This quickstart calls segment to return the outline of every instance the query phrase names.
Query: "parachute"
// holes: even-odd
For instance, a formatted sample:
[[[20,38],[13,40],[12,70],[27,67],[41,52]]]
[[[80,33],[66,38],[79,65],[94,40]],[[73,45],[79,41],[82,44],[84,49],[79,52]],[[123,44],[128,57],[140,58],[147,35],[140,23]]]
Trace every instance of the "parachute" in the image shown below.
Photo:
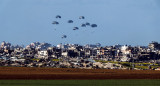
[[[79,28],[78,27],[74,27],[73,30],[78,30]]]
[[[62,35],[63,36],[60,38],[64,39],[62,38],[67,38],[67,36],[66,35]]]
[[[87,22],[86,21],[86,25],[89,26],[91,24]]]
[[[81,27],[86,27],[86,24],[82,24]]]
[[[93,27],[93,28],[98,26],[96,24],[92,24],[91,27]]]
[[[60,23],[56,21],[53,21],[52,24],[54,24],[58,25]]]
[[[61,16],[59,15],[57,15],[56,18],[61,18]]]
[[[92,24],[87,21],[84,22],[84,20],[77,22],[78,18],[77,20],[68,19],[66,23],[65,21],[65,24],[64,23],[64,21],[59,21],[60,18],[63,18],[59,15],[57,15],[55,16],[56,20],[52,22],[52,24],[57,25],[59,25],[60,23],[66,25],[70,25],[68,24],[73,23],[75,22],[75,26],[79,26],[80,27],[76,27],[72,26],[74,27],[70,29],[72,30],[76,31],[74,30],[79,30],[81,28],[85,27],[89,28],[86,26],[90,26],[88,27],[93,28],[97,27],[97,24]],[[67,38],[67,35],[62,35],[61,38],[63,39]],[[85,19],[85,17],[83,16],[79,16],[79,19]],[[84,30],[87,31],[87,29]],[[94,32],[93,30],[92,34]],[[56,28],[54,29],[56,30]],[[62,22],[63,23],[61,23],[61,22]],[[71,25],[72,25],[73,24],[71,24]],[[64,31],[64,30],[63,29],[63,31]],[[57,32],[58,31],[56,31],[56,32]],[[64,34],[64,33],[63,32],[63,34]]]
[[[84,16],[80,16],[79,19],[85,19],[85,17]]]
[[[68,20],[68,23],[73,23],[73,20]]]

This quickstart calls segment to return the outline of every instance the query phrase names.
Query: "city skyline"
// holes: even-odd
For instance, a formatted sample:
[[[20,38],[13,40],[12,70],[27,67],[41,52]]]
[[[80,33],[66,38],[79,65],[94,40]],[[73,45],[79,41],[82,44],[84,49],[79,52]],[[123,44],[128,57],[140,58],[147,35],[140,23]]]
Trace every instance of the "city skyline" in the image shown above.
[[[20,47],[25,48],[25,47],[34,45],[34,47],[36,43],[36,47],[38,45],[47,45],[49,47],[66,46],[74,45],[79,46],[91,46],[96,47],[94,46],[99,47],[105,47],[114,46],[112,47],[116,46],[120,46],[118,47],[123,46],[138,47],[146,47],[147,48],[150,44],[155,43],[160,43],[156,41],[149,42],[147,45],[139,45],[125,44],[117,44],[109,45],[105,44],[107,45],[102,45],[101,43],[87,44],[78,44],[68,43],[64,43],[54,44],[46,42],[32,42],[28,44],[24,45],[26,44],[14,44],[10,42],[5,41],[2,41],[1,43],[0,41],[0,45],[6,44],[10,46],[11,47],[17,47],[15,46]]]
[[[104,46],[107,45],[111,45],[120,44],[124,45],[126,44],[135,46],[138,45],[148,45],[152,41],[160,41],[158,37],[160,36],[158,32],[160,31],[160,16],[159,18],[160,13],[159,8],[160,10],[160,4],[159,0],[140,0],[142,1],[134,0],[89,0],[67,0],[69,1],[61,0],[21,0],[0,0],[0,28],[1,32],[0,37],[0,42],[5,41],[15,44],[22,44],[27,45],[33,42],[46,42],[55,45],[62,43],[80,44],[80,45],[100,43]],[[78,27],[79,23],[89,21],[89,22],[98,24],[98,28],[82,28],[78,31],[72,31],[72,25],[67,25],[66,22],[70,19],[75,21],[74,25]],[[62,19],[58,20],[62,24],[58,26],[51,25],[51,23],[56,20],[55,17],[57,15],[61,15]],[[78,16],[85,16],[85,20],[78,20]],[[68,35],[66,39],[61,39],[61,36],[64,34]],[[58,29],[55,31],[54,29]]]

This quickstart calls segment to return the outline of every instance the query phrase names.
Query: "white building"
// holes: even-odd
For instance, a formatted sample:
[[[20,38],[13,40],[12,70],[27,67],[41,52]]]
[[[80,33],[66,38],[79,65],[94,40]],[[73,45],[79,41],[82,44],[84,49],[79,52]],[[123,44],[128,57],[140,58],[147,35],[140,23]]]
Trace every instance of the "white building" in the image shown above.
[[[121,47],[121,52],[124,54],[130,54],[130,50],[128,50],[128,46],[125,46],[125,45]]]
[[[68,56],[68,52],[62,52],[62,56],[67,57]]]
[[[47,50],[42,50],[44,51],[38,51],[38,57],[36,58],[43,59],[48,59],[48,54]]]

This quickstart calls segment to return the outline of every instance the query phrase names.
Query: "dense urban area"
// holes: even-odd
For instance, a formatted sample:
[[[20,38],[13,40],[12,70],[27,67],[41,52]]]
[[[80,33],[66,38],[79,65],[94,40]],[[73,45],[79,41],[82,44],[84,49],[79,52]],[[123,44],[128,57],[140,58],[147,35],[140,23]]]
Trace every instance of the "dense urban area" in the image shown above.
[[[157,42],[152,42],[147,46],[140,46],[120,45],[119,44],[112,46],[104,46],[102,47],[100,43],[94,44],[88,44],[83,46],[78,44],[59,44],[56,46],[54,46],[48,43],[42,43],[36,42],[32,43],[26,47],[17,45],[16,46],[4,41],[4,42],[1,43],[0,50],[0,66],[15,67],[43,67],[64,68],[70,68],[91,69],[114,69],[143,70],[160,70],[160,44]]]

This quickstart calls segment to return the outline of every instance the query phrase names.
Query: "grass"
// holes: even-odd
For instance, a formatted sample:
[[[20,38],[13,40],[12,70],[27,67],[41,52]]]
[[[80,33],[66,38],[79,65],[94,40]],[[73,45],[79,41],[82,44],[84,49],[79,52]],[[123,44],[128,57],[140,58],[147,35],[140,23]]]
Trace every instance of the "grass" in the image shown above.
[[[160,80],[0,80],[0,86],[160,86]]]
[[[58,61],[56,62],[61,61],[62,61],[62,59],[52,59],[52,61]],[[31,60],[35,61],[39,61],[41,59],[34,58]]]
[[[129,64],[131,62],[122,62],[112,61],[108,61],[98,60],[94,60],[97,62],[109,63],[107,62],[111,63],[120,64]],[[137,62],[133,63],[139,65],[137,64],[141,65],[139,64],[146,65],[151,65],[154,63],[135,63]],[[159,66],[158,65],[158,64],[154,64],[155,65]]]
[[[60,59],[52,59],[52,61],[60,61]]]
[[[39,61],[40,59],[33,58],[32,60],[35,61]]]
[[[151,65],[152,65],[151,68],[153,69],[156,68],[160,67],[160,65],[156,64],[153,65],[154,64],[152,63],[136,63],[135,61],[134,66],[135,64],[135,68],[142,69],[148,69],[148,66]],[[132,63],[130,62],[124,62],[110,61],[96,60],[94,61],[99,62],[106,63],[110,62],[108,63],[120,64],[128,68],[132,68]]]
[[[135,66],[135,68],[142,69],[148,69],[148,66]]]

